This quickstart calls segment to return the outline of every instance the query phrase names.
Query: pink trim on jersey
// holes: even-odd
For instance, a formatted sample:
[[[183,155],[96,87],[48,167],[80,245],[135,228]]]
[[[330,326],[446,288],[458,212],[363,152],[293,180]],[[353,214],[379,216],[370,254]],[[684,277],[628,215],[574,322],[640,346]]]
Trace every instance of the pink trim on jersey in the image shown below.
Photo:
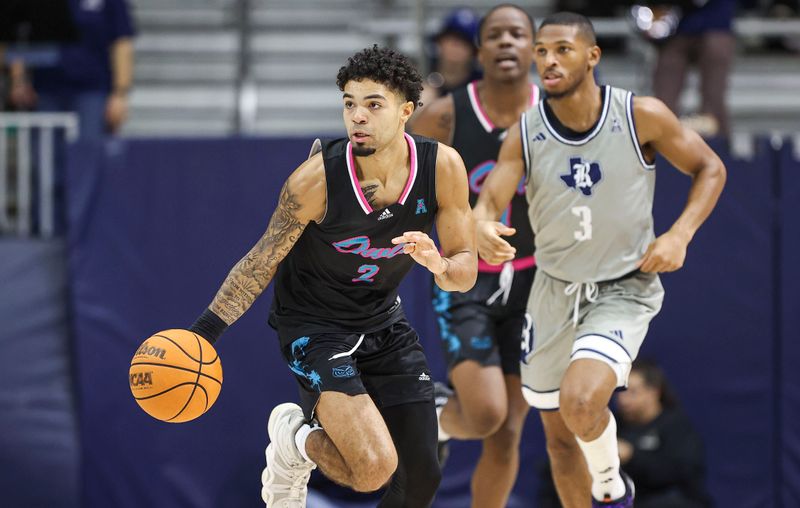
[[[356,169],[351,142],[348,142],[346,149],[346,162],[352,187],[362,209],[367,215],[374,211],[363,193],[357,176]],[[399,198],[398,203],[404,205],[407,198],[415,182],[418,171],[417,162],[417,154],[416,145],[412,137],[406,133],[404,133],[405,138],[409,146],[409,160],[410,164],[409,175],[404,189]]]
[[[534,255],[522,258],[514,259],[512,265],[516,271],[529,269],[537,265]],[[478,271],[485,273],[500,273],[503,268],[503,264],[497,265],[491,265],[479,258],[478,263]]]
[[[360,185],[358,179],[355,169],[355,165],[353,157],[352,146],[351,142],[348,142],[346,152],[346,160],[352,187],[361,207],[365,214],[369,214],[374,211],[364,195]]]
[[[409,146],[410,170],[409,176],[405,187],[398,201],[399,204],[404,205],[407,198],[415,182],[418,170],[417,165],[417,154],[416,145],[412,137],[408,133],[403,133]]]
[[[492,132],[494,129],[494,125],[484,110],[480,102],[476,85],[477,81],[472,81],[467,86],[467,90],[470,101],[477,118],[487,132]]]
[[[531,91],[529,107],[533,107],[534,106],[539,102],[540,94],[540,90],[537,85],[533,84],[531,84]]]
[[[478,81],[473,81],[468,84],[467,87],[468,96],[474,112],[479,121],[487,132],[490,133],[495,129],[495,126],[484,109],[480,101],[476,85]],[[529,107],[532,107],[538,103],[540,94],[538,86],[534,84],[530,84],[531,89],[530,92]]]

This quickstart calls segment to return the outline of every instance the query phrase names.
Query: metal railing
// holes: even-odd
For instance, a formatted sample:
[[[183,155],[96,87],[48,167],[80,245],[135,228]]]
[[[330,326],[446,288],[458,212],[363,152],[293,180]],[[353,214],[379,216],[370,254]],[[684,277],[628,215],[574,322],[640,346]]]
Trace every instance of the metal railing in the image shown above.
[[[41,237],[50,238],[56,234],[56,216],[65,212],[56,208],[55,202],[56,188],[56,171],[63,171],[57,149],[56,132],[63,131],[66,141],[76,141],[79,134],[79,124],[77,115],[73,113],[0,113],[0,234],[14,234],[24,237],[32,236],[35,229]]]

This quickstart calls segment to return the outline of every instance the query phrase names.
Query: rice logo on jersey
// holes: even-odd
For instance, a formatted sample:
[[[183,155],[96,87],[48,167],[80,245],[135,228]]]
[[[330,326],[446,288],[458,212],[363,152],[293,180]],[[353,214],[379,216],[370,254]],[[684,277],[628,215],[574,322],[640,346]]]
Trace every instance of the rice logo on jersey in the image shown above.
[[[593,187],[602,179],[602,175],[599,163],[596,161],[585,161],[580,157],[571,157],[569,160],[569,173],[565,175],[560,175],[560,178],[570,187],[580,191],[587,196],[591,196]]]

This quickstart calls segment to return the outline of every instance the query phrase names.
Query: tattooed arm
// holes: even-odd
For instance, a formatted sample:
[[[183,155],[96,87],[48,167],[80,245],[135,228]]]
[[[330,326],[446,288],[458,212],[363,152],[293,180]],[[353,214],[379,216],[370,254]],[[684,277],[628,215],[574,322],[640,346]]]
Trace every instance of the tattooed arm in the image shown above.
[[[452,95],[448,95],[440,98],[427,105],[422,107],[410,126],[410,130],[415,134],[428,137],[436,140],[447,145],[451,145],[454,131],[454,104]]]
[[[280,263],[292,248],[310,221],[318,222],[323,218],[326,208],[326,184],[322,155],[315,155],[294,171],[286,181],[281,191],[278,205],[273,214],[266,231],[256,244],[231,270],[212,302],[209,309],[228,325],[240,318],[270,283]]]

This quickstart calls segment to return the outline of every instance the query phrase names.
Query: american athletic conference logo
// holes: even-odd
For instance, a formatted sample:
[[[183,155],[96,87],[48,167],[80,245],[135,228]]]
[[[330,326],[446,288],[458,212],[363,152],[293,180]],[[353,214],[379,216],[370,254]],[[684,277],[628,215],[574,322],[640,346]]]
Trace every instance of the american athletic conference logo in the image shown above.
[[[571,157],[569,160],[569,166],[570,172],[565,175],[560,175],[560,178],[570,187],[580,191],[587,196],[591,196],[593,187],[602,179],[602,173],[598,161],[585,161],[580,157]]]

